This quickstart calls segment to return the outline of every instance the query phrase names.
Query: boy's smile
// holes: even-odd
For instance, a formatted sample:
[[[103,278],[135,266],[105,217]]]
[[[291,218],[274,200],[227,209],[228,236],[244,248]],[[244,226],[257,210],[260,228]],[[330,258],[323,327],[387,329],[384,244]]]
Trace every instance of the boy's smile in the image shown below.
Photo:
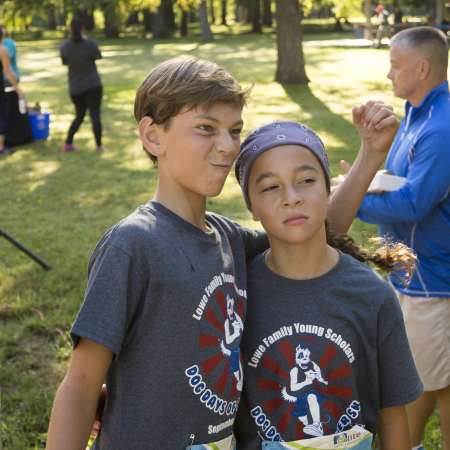
[[[227,176],[239,151],[240,137],[243,125],[240,107],[221,103],[217,103],[208,108],[200,106],[189,110],[185,109],[171,119],[168,128],[158,124],[155,139],[158,143],[156,151],[150,150],[158,157],[159,177],[164,182],[159,184],[166,190],[170,189],[176,196],[194,195],[202,197],[215,196],[221,192]]]

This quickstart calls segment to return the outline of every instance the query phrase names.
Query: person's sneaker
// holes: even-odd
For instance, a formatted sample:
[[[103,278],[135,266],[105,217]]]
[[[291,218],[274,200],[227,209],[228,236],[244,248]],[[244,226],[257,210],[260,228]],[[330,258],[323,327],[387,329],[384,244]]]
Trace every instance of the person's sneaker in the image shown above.
[[[62,151],[65,152],[73,152],[77,150],[77,148],[72,144],[64,143],[62,147]]]
[[[323,436],[323,428],[321,423],[319,422],[320,423],[315,423],[307,425],[305,425],[303,429],[304,433],[312,436],[319,437]]]
[[[2,149],[0,149],[0,156],[6,156],[11,154],[12,153],[11,149],[7,148],[9,147],[5,147]]]
[[[102,145],[100,145],[96,147],[96,152],[101,153],[105,151],[105,147]]]

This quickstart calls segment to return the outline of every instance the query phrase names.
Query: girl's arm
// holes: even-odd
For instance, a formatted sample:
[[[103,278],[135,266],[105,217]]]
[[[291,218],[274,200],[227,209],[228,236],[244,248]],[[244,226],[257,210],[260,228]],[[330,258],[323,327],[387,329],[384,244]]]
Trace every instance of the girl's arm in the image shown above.
[[[405,406],[396,406],[387,408],[381,409],[380,414],[380,429],[379,433],[380,437],[380,450],[411,450],[411,445]]]
[[[112,360],[113,353],[108,349],[91,341],[82,338],[74,350],[67,373],[56,394],[50,420],[46,450],[85,450],[88,441],[94,419],[101,388]]]
[[[331,229],[339,234],[344,234],[348,231],[371,182],[377,171],[384,161],[398,128],[398,121],[391,108],[379,102],[368,102],[364,105],[352,108],[353,122],[360,135],[361,141],[361,148],[345,179],[332,194],[328,211],[328,219]]]

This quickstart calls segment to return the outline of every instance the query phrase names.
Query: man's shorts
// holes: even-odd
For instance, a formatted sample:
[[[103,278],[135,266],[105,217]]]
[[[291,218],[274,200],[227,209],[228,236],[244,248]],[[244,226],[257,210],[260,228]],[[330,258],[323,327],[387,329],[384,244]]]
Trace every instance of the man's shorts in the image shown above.
[[[450,298],[437,298],[415,297],[399,294],[400,301],[403,313],[408,339],[416,366],[424,386],[424,391],[435,391],[450,386]]]

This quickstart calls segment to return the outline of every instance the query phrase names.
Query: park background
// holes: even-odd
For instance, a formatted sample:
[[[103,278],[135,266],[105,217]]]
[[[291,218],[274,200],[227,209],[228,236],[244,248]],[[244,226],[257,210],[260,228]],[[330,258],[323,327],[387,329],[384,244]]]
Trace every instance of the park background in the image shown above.
[[[351,106],[371,99],[380,99],[392,104],[399,115],[403,115],[403,102],[393,97],[390,83],[386,76],[389,64],[387,47],[372,48],[370,40],[361,40],[361,30],[367,34],[375,25],[371,3],[356,0],[300,2],[299,16],[281,26],[282,17],[274,15],[276,8],[292,8],[293,1],[225,0],[202,1],[114,0],[53,1],[16,0],[0,2],[1,17],[17,42],[21,84],[30,107],[37,102],[51,114],[50,139],[19,147],[15,153],[0,160],[0,226],[45,259],[53,268],[47,273],[2,238],[0,244],[0,445],[6,450],[40,449],[44,447],[49,415],[55,391],[64,374],[71,348],[68,330],[83,297],[88,259],[97,241],[106,229],[151,198],[158,174],[140,146],[132,111],[135,90],[149,71],[159,62],[176,55],[193,55],[214,61],[228,69],[244,86],[253,85],[252,95],[244,112],[245,134],[254,127],[275,119],[304,121],[321,135],[329,152],[333,174],[339,173],[338,161],[342,159],[353,160],[360,141],[351,123]],[[88,117],[74,140],[79,152],[65,154],[59,151],[74,112],[67,91],[67,68],[60,63],[58,48],[66,33],[66,22],[77,15],[90,24],[87,34],[97,40],[104,56],[97,64],[105,87],[102,112],[106,152],[97,154]],[[230,175],[222,195],[208,201],[208,209],[228,216],[247,226],[256,226],[246,209],[235,176]],[[446,6],[441,0],[384,2],[389,9],[400,6],[409,25],[425,22],[428,14],[445,20]],[[284,77],[278,66],[277,36],[300,36],[294,49],[301,63],[284,69],[300,78],[287,83],[274,81]],[[442,448],[438,426],[439,416],[435,414],[427,427],[425,449],[437,450]],[[376,228],[355,221],[350,233],[360,243],[370,245],[369,238],[376,235]],[[236,18],[237,5],[241,16]]]

